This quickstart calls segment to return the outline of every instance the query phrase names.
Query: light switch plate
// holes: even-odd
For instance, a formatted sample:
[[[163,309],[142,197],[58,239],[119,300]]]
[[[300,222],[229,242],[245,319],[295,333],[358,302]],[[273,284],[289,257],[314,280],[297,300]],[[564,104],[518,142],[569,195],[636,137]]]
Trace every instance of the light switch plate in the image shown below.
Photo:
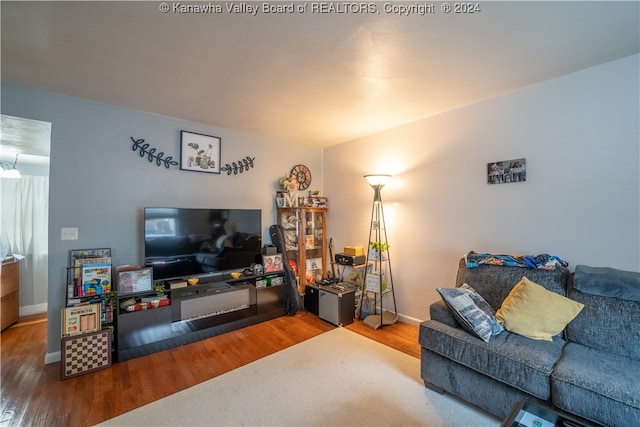
[[[62,228],[61,231],[61,240],[78,240],[78,228]]]

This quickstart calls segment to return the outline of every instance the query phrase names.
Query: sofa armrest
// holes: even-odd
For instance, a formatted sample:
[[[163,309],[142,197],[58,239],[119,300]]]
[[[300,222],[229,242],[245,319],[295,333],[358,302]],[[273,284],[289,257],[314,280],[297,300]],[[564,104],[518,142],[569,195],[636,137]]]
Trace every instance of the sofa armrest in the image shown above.
[[[437,321],[452,327],[458,328],[461,326],[451,313],[444,302],[445,301],[440,300],[431,304],[430,309],[430,316],[431,320]]]

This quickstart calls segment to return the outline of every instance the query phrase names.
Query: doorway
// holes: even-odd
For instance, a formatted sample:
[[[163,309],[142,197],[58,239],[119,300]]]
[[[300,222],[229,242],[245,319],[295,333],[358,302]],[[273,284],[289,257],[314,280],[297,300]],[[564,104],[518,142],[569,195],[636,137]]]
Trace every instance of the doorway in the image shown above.
[[[48,298],[48,228],[49,194],[49,163],[51,140],[51,123],[1,114],[0,119],[0,253],[2,260],[20,259],[19,294],[20,316],[47,312]]]

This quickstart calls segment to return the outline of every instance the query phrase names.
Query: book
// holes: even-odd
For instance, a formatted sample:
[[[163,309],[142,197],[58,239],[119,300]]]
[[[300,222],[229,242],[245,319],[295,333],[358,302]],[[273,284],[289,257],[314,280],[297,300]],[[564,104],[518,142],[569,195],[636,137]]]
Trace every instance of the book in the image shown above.
[[[170,280],[169,283],[170,289],[177,289],[187,287],[188,284],[186,280],[180,279],[176,279],[174,280]]]
[[[80,298],[68,298],[67,301],[67,306],[72,306],[83,303],[82,302],[82,299]]]
[[[87,297],[87,296],[102,295],[111,292],[111,284],[112,280],[111,269],[111,264],[85,264],[81,266],[82,288],[82,296]]]
[[[67,293],[68,297],[85,297],[82,279],[82,266],[90,264],[111,264],[111,256],[91,256],[87,253],[81,252],[74,255],[72,255],[73,267],[69,268],[67,274]]]
[[[164,295],[162,296],[144,297],[140,298],[140,300],[141,302],[146,303],[154,301],[159,301],[163,300],[168,299],[168,295]]]
[[[75,273],[77,277],[81,275],[81,267],[85,265],[92,264],[111,264],[111,257],[105,256],[106,257],[84,258],[78,258],[74,259],[74,266],[76,269]]]
[[[100,302],[95,304],[84,305],[73,307],[62,308],[62,337],[69,336],[98,331],[100,327],[101,306]]]

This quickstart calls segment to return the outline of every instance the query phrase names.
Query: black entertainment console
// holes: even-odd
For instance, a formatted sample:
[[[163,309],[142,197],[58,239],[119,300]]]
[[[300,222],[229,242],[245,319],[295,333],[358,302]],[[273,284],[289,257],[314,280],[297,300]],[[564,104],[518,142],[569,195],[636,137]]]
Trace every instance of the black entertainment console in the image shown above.
[[[228,272],[199,277],[199,281],[196,285],[172,289],[166,284],[170,304],[155,307],[149,306],[143,310],[128,311],[119,306],[116,321],[116,355],[118,362],[179,346],[285,315],[287,303],[287,289],[283,282],[284,272],[278,272],[259,275],[243,275],[234,279]]]

